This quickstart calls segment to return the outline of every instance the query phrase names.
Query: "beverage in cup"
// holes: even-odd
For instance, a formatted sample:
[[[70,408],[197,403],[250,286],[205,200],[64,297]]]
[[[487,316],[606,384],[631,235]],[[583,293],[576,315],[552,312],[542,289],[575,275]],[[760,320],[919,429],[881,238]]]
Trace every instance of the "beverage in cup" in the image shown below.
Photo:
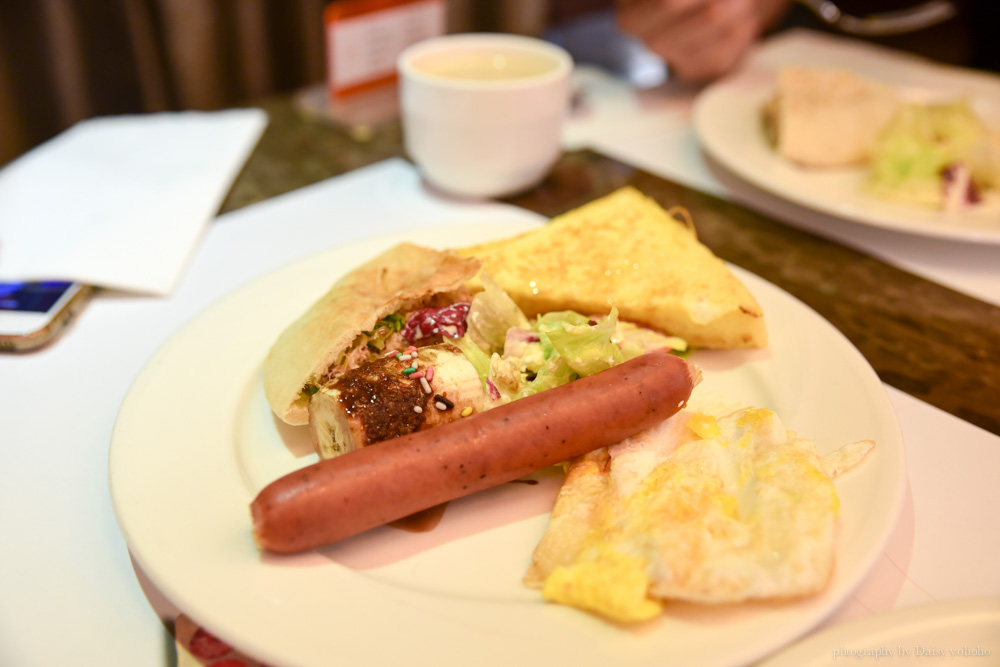
[[[428,182],[447,193],[470,197],[498,197],[522,191],[542,181],[559,155],[562,126],[569,111],[572,59],[563,49],[538,39],[514,35],[472,33],[448,35],[427,40],[407,48],[399,57],[400,94],[406,150]]]

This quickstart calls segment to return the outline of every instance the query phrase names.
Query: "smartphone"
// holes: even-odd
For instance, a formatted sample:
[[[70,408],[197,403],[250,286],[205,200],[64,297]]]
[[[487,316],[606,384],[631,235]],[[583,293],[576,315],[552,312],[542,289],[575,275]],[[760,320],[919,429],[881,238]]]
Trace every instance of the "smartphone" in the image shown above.
[[[90,297],[93,288],[78,283],[58,281],[36,282],[0,282],[0,352],[16,352],[34,349],[46,344],[63,331],[75,314]]]

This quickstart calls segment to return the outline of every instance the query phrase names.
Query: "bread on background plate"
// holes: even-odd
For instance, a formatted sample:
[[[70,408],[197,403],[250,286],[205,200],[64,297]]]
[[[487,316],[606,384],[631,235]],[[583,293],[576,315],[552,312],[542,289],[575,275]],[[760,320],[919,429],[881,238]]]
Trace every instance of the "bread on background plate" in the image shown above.
[[[764,130],[778,154],[801,166],[820,168],[845,167],[864,164],[868,159],[878,135],[899,109],[900,101],[895,88],[844,69],[788,66],[778,71],[776,92],[763,109]]]

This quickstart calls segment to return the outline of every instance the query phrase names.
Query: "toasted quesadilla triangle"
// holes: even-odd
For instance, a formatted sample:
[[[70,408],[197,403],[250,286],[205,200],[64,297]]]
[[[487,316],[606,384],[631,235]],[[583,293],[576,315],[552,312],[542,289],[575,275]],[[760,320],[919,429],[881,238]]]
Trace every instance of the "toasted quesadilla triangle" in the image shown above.
[[[372,330],[377,322],[386,315],[417,308],[432,296],[457,290],[479,271],[480,261],[470,258],[462,258],[450,251],[442,251],[405,243],[396,246],[340,278],[332,288],[281,334],[269,352],[264,365],[264,389],[268,401],[275,414],[289,424],[300,425],[308,423],[308,386],[315,383],[354,346],[363,332]]]
[[[693,346],[711,348],[745,348],[766,346],[767,338],[762,308],[743,284],[731,273],[727,265],[696,239],[693,231],[635,188],[627,187],[553,219],[548,225],[511,239],[487,243],[458,251],[460,255],[482,259],[483,267],[529,317],[552,310],[573,310],[587,314],[607,313],[615,305],[622,320],[645,325],[688,341]]]

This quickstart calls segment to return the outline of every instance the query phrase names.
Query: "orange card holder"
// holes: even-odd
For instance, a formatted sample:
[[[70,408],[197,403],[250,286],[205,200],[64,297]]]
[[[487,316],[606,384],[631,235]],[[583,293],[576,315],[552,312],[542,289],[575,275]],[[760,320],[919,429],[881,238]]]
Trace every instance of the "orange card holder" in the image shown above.
[[[395,82],[397,77],[396,60],[401,50],[419,41],[444,34],[446,27],[446,0],[336,0],[325,7],[324,18],[328,93],[331,101],[339,101],[361,92],[372,90]]]

